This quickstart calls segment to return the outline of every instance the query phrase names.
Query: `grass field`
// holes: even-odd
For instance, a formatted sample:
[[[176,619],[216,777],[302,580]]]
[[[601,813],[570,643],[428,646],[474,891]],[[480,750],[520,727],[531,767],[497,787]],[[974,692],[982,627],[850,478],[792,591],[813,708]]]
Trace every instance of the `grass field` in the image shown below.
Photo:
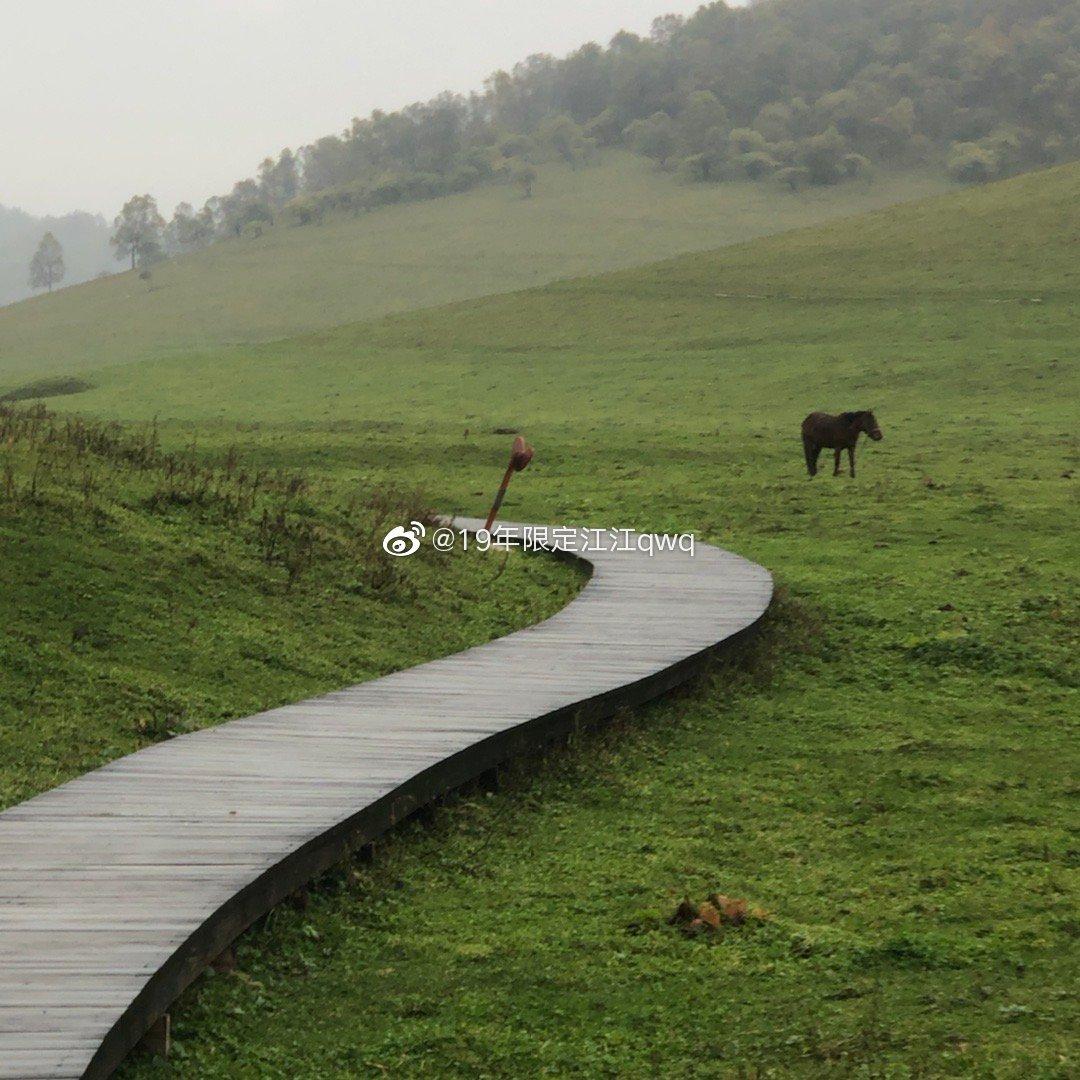
[[[90,374],[96,389],[67,400],[89,411],[144,420],[158,413],[169,446],[192,439],[219,452],[236,440],[254,464],[317,471],[331,491],[416,483],[432,506],[478,511],[507,447],[495,427],[521,427],[538,455],[510,492],[508,517],[695,532],[769,566],[783,588],[764,635],[698,687],[634,714],[545,767],[512,775],[499,793],[470,792],[426,829],[403,829],[372,864],[345,867],[316,889],[306,910],[280,909],[242,942],[237,974],[205,979],[175,1014],[177,1049],[169,1063],[133,1059],[125,1077],[582,1076],[1070,1076],[1076,1070],[1077,670],[1076,344],[1080,328],[1073,236],[1080,169],[1064,168],[860,218],[635,270],[341,328],[287,342],[213,350]],[[858,478],[805,477],[797,425],[808,410],[875,408],[886,440],[861,449]],[[747,899],[767,916],[717,935],[689,938],[666,921],[684,895],[700,901],[714,890]]]
[[[635,155],[612,152],[598,164],[575,172],[555,166],[545,167],[531,201],[506,186],[488,187],[458,196],[386,209],[359,217],[337,217],[320,226],[274,228],[257,239],[219,243],[201,253],[154,267],[149,283],[129,272],[0,309],[0,392],[26,379],[226,343],[265,340],[366,318],[649,261],[693,249],[710,247],[942,191],[948,182],[929,174],[878,177],[875,181],[789,195],[754,184],[683,184]]]
[[[562,606],[576,589],[578,576],[563,565],[513,554],[495,584],[490,559],[390,560],[377,543],[389,526],[430,512],[409,492],[367,487],[331,493],[310,476],[256,471],[232,453],[214,468],[189,450],[173,455],[158,449],[146,429],[123,434],[99,424],[69,426],[63,421],[0,406],[0,578],[4,631],[0,647],[0,809],[149,743],[412,665],[506,633]]]

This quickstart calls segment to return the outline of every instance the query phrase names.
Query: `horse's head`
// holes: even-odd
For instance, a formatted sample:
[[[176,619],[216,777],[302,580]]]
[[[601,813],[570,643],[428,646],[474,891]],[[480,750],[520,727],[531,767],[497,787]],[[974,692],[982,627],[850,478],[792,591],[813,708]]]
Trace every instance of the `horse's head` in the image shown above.
[[[865,432],[873,441],[879,441],[884,437],[872,411],[868,410],[859,412],[843,413],[843,419],[853,427],[856,432]]]
[[[867,410],[859,413],[861,424],[861,430],[865,432],[872,440],[879,441],[884,437],[872,410]]]

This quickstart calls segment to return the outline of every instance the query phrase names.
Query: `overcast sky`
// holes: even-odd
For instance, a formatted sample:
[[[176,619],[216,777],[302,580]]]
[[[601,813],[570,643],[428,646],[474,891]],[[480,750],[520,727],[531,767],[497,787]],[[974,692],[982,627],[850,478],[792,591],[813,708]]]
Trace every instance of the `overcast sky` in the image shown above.
[[[254,172],[263,156],[343,128],[353,116],[425,99],[445,89],[477,90],[490,72],[537,52],[565,53],[585,41],[605,42],[620,28],[644,32],[657,14],[695,11],[701,0],[123,0],[53,0],[49,3],[0,0],[0,98],[5,104],[1,133],[0,203],[43,214],[86,208],[112,217],[129,194],[151,192],[167,214],[182,198],[197,204]]]

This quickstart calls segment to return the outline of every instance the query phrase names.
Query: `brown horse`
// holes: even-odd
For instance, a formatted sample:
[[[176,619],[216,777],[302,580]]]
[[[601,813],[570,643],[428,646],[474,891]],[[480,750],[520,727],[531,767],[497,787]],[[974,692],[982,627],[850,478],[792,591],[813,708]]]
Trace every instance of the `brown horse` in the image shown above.
[[[822,448],[829,448],[835,451],[834,477],[840,474],[841,453],[845,448],[848,452],[851,478],[855,476],[855,448],[860,433],[864,432],[875,441],[881,440],[883,435],[872,411],[846,412],[836,416],[820,412],[811,413],[802,423],[802,433],[806,462],[810,476],[816,475],[818,457]]]

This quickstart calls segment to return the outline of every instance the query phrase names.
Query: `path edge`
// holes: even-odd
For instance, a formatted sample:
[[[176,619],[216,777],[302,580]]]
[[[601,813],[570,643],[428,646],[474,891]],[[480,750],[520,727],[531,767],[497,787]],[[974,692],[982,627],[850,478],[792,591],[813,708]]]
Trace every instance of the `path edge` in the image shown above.
[[[757,631],[775,596],[772,574],[760,567],[769,578],[769,601],[751,622],[716,642],[648,676],[541,715],[491,735],[425,769],[388,794],[300,846],[247,885],[209,916],[148,980],[104,1038],[82,1075],[84,1080],[106,1080],[120,1066],[150,1028],[233,942],[270,910],[367,843],[372,842],[417,811],[515,757],[541,753],[575,730],[597,727],[620,710],[646,704],[705,671],[713,659]],[[593,567],[587,556],[558,547],[547,547],[547,555]],[[593,580],[592,576],[570,602],[583,598]]]

